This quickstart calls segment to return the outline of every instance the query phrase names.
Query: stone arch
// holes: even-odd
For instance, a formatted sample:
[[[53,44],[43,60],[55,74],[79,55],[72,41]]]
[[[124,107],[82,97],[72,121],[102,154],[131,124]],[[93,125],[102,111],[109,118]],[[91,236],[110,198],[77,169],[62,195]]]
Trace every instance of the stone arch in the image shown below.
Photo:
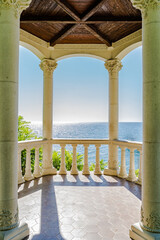
[[[32,45],[23,41],[20,41],[20,45],[24,47],[30,51],[35,55],[41,60],[41,59],[45,58],[45,57],[41,51]]]
[[[69,58],[76,57],[87,57],[92,58],[103,61],[106,61],[106,59],[98,55],[82,53],[77,54],[79,53],[75,53],[71,54],[68,54],[61,56],[55,59],[58,61]]]
[[[137,42],[128,46],[121,51],[116,57],[121,60],[128,54],[135,49],[140,46],[142,46],[142,41],[138,41],[140,42]]]

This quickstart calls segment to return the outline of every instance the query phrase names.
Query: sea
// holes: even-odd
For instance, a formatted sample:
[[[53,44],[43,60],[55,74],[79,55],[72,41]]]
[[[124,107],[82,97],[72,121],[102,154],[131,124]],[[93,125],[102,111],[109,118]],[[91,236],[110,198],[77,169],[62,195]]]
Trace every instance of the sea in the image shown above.
[[[52,137],[54,138],[77,139],[108,139],[108,123],[104,122],[97,123],[92,123],[86,122],[88,123],[54,123],[53,126],[53,132]],[[119,125],[119,140],[128,140],[138,142],[142,142],[142,123],[140,122],[120,122]],[[94,145],[90,145],[88,149],[88,156],[89,166],[91,163],[95,163],[96,150]],[[42,123],[40,122],[32,122],[31,127],[33,130],[39,137],[42,136]],[[100,160],[103,158],[104,162],[108,162],[108,145],[102,145],[100,148]],[[140,164],[140,157],[139,153],[136,149],[134,154],[135,160],[135,169],[138,169]],[[126,153],[125,155],[126,159],[126,163],[127,173],[129,170],[130,153],[129,149],[126,149]],[[82,145],[78,145],[77,148],[77,152],[80,154],[84,154],[84,148]],[[118,150],[118,156],[119,164],[120,166],[121,158],[121,151],[119,147]],[[60,151],[60,146],[58,145],[53,145],[53,150]],[[68,145],[67,144],[66,149],[72,151],[72,146]]]

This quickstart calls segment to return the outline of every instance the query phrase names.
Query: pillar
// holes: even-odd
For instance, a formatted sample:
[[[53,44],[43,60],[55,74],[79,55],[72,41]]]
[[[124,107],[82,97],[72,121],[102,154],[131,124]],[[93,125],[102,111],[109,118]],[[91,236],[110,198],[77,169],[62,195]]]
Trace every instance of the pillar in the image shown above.
[[[0,239],[21,239],[29,235],[29,230],[27,224],[19,225],[18,206],[18,197],[17,193],[18,173],[18,103],[18,94],[19,52],[19,31],[20,15],[23,10],[28,7],[31,1],[29,0],[18,0],[14,1],[10,0],[1,0],[0,3]]]
[[[50,140],[52,139],[52,135],[53,117],[53,73],[57,66],[57,64],[55,60],[49,59],[43,59],[40,64],[40,67],[43,71],[43,140],[48,140],[48,141],[45,145],[44,143],[43,150],[43,162],[42,175],[55,174],[56,174],[56,170],[53,166],[52,159],[52,145],[49,141]]]
[[[115,59],[111,59],[106,61],[105,64],[105,66],[109,73],[109,140],[114,140],[118,139],[118,79],[119,71],[121,70],[122,66],[121,62],[116,58]],[[108,153],[109,157],[108,162],[108,169],[106,169],[104,170],[104,174],[109,175],[115,175],[115,177],[118,173],[118,168],[119,170],[118,163],[118,148],[116,145],[112,145],[112,143],[110,143],[108,149]]]
[[[133,239],[160,239],[160,69],[159,65],[160,61],[160,0],[132,0],[133,5],[137,8],[141,10],[142,14],[142,33],[143,55],[143,146],[142,169],[142,195],[141,218],[140,222],[132,226],[130,232],[130,237]]]

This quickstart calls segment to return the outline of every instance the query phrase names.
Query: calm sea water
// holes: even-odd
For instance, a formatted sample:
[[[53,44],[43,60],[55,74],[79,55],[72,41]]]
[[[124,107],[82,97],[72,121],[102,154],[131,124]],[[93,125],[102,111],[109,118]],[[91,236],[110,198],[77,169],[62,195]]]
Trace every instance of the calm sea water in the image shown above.
[[[73,124],[54,124],[53,127],[53,138],[60,138],[87,139],[85,138],[92,139],[107,139],[108,137],[108,123],[75,123]],[[122,140],[128,140],[142,142],[142,123],[133,122],[125,123],[127,122],[123,123],[119,123],[119,139]],[[106,163],[108,160],[108,147],[107,145],[103,145],[100,149],[100,159],[103,159]],[[95,146],[91,144],[88,150],[89,155],[88,159],[90,164],[95,161]],[[38,136],[42,136],[42,124],[34,123],[34,122],[30,125],[33,129],[38,135]],[[139,168],[139,152],[135,150],[135,165],[136,169]],[[127,172],[129,169],[129,158],[130,152],[127,148],[126,151],[126,160]],[[85,149],[81,145],[77,147],[77,152],[81,154],[83,154]],[[55,150],[60,150],[60,146],[56,145],[52,147]],[[68,144],[65,149],[72,150],[72,147]],[[121,153],[120,149],[118,149],[119,162],[120,164],[120,157]]]

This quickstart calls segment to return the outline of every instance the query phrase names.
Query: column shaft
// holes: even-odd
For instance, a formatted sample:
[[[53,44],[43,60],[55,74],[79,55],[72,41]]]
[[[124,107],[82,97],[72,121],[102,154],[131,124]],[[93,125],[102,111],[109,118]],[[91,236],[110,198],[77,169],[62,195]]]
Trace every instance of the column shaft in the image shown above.
[[[43,78],[44,82],[43,87],[43,139],[46,140],[50,140],[52,139],[52,135],[53,115],[53,72],[57,65],[55,61],[51,59],[45,59],[41,61],[40,67],[43,71]],[[43,167],[42,174],[45,175],[52,174],[56,174],[56,170],[57,169],[53,168],[52,157],[52,144],[48,143],[44,145],[43,150]]]
[[[142,11],[142,28],[143,50],[143,150],[142,173],[142,196],[141,219],[141,223],[138,225],[133,225],[130,232],[130,236],[136,236],[132,239],[138,239],[137,235],[142,237],[140,239],[160,239],[160,123],[160,69],[159,65],[160,61],[160,2],[156,0],[149,1],[143,0],[132,0],[133,4]]]
[[[113,140],[118,139],[118,75],[119,71],[122,67],[121,62],[117,59],[114,59],[106,61],[105,66],[108,69],[109,73],[109,140]],[[109,168],[104,170],[104,174],[111,175],[117,175],[118,173],[118,150],[117,146],[110,144],[109,145],[108,149],[109,153],[108,167]]]
[[[18,4],[15,3],[15,1],[0,1],[0,71],[0,239],[21,239],[25,237],[29,234],[29,230],[27,225],[19,226],[17,185],[18,183],[18,94],[19,50],[19,18],[21,10],[25,9],[29,5],[30,1],[26,0],[24,4],[24,0],[19,0]]]
[[[18,68],[19,46],[19,19],[15,17],[15,13],[12,8],[8,10],[0,10],[0,52],[0,214],[2,215],[0,223],[0,230],[10,229],[16,227],[18,224],[17,187],[17,173],[18,165],[17,167],[18,151],[18,144],[17,139],[18,125]]]
[[[156,9],[152,8],[148,10],[148,16],[143,21],[143,83],[143,148],[144,152],[143,159],[143,187],[142,196],[143,226],[147,229],[155,231],[160,232],[160,224],[157,223],[160,222],[160,126],[159,128],[160,120],[160,69],[159,65],[160,61],[160,8]]]

